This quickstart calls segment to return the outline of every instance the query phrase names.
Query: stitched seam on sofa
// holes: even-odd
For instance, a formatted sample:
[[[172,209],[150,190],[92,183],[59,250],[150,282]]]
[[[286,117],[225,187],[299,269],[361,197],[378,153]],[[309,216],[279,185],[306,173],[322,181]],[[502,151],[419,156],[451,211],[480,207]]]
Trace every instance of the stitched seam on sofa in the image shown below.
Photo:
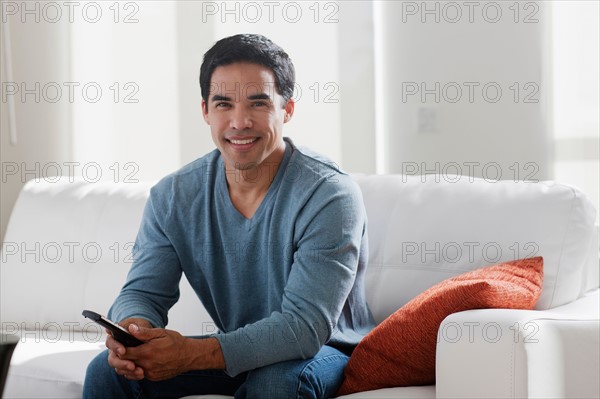
[[[557,267],[556,276],[553,286],[552,293],[549,303],[548,308],[549,309],[553,307],[558,283],[561,272],[561,264],[563,256],[565,242],[568,235],[568,227],[571,226],[575,199],[577,198],[575,190],[571,187],[560,185],[565,188],[571,191],[572,195],[570,202],[570,209],[568,214],[566,226],[565,231],[560,247],[560,254],[559,254]]]
[[[364,275],[373,275],[373,279],[375,282],[374,286],[378,288],[381,275],[383,269],[385,254],[386,246],[386,242],[385,237],[381,247],[381,257],[379,260],[371,262],[371,254],[372,249],[369,244],[368,251],[367,268]],[[371,224],[368,217],[368,214],[365,203],[365,212],[367,216],[367,231],[369,235],[367,240],[371,240],[370,239],[369,229]],[[382,236],[387,237],[389,221],[386,223],[385,230],[386,235]],[[370,311],[373,312],[372,307],[373,303],[369,303],[367,298],[367,302]],[[363,202],[366,202],[364,198],[364,193],[361,186],[359,186],[363,195]],[[369,293],[365,291],[366,297],[369,298]]]
[[[27,374],[23,374],[16,372],[11,369],[9,375],[10,378],[20,378],[28,380],[35,380],[44,381],[62,384],[68,384],[83,385],[84,380],[77,380],[59,379],[52,377],[46,377],[36,376],[29,373]]]
[[[530,320],[529,322],[536,321],[557,321],[564,322],[562,321],[569,322],[591,322],[596,323],[600,322],[600,319],[597,318],[593,319],[571,318],[558,318],[548,317],[544,317],[542,318],[538,318]],[[586,316],[581,316],[584,317]]]
[[[386,264],[385,260],[386,258],[388,238],[389,237],[394,235],[389,234],[392,229],[392,218],[387,218],[385,225],[385,230],[384,228],[385,234],[381,236],[384,237],[383,242],[381,248],[381,258],[378,264],[379,266],[377,270],[377,280],[378,286],[382,274]],[[397,202],[394,202],[395,208],[394,206],[394,210],[398,206]],[[370,252],[370,247],[369,250]]]
[[[423,271],[442,272],[446,272],[451,275],[447,278],[456,276],[460,274],[469,272],[475,269],[467,267],[461,268],[444,267],[439,264],[427,265],[418,264],[412,265],[407,263],[397,262],[399,263],[381,262],[381,269],[389,268],[399,270],[412,270]]]
[[[386,245],[386,239],[384,238],[381,245],[380,258],[376,261],[371,264],[368,258],[368,264],[367,273],[371,274],[376,273],[377,278],[375,280],[379,283],[379,278],[382,272],[385,257]],[[367,213],[367,231],[370,237],[369,229],[370,227],[370,222]],[[389,220],[385,227],[385,235],[382,237],[387,237]],[[371,258],[371,253],[372,249],[369,244],[368,251],[368,257]],[[372,265],[378,265],[373,271]],[[366,213],[366,206],[365,211]]]
[[[510,362],[510,389],[511,397],[515,399],[515,382],[514,384],[515,376],[515,367],[516,349],[516,345],[515,340],[513,340],[512,345],[511,355]]]
[[[94,224],[94,230],[92,234],[92,242],[98,243],[98,233],[100,225],[102,219],[101,215],[103,215],[108,206],[110,196],[106,194],[100,211],[96,213],[96,220]],[[91,283],[94,276],[94,273],[91,272],[92,268],[88,266],[86,272],[84,289],[81,290],[80,303],[87,305],[86,298],[86,293],[91,291],[88,287],[95,285]],[[87,198],[89,201],[89,193],[87,193],[88,197]]]

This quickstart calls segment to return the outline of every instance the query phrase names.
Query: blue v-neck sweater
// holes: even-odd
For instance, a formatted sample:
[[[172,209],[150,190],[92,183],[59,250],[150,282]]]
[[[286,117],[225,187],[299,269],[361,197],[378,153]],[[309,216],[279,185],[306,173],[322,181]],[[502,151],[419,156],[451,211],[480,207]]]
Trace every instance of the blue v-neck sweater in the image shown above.
[[[178,301],[181,273],[185,275],[220,331],[216,336],[222,348],[228,374],[233,376],[245,371],[282,361],[313,357],[324,344],[340,347],[353,347],[374,325],[364,295],[364,276],[367,259],[366,216],[360,190],[350,177],[318,155],[299,149],[287,137],[285,156],[265,197],[253,216],[248,220],[234,208],[229,196],[223,160],[218,149],[164,178],[151,190],[134,248],[134,261],[126,282],[110,311],[110,317],[118,321],[132,316],[144,318],[157,328],[167,325],[167,311]]]

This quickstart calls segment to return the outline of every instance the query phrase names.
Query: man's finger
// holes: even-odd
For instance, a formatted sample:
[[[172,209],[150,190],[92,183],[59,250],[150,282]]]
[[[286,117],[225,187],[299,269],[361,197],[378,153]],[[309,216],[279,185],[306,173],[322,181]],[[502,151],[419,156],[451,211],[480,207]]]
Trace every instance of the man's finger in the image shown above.
[[[105,343],[106,347],[113,352],[119,356],[125,354],[126,350],[125,346],[116,340],[111,336],[108,336]]]
[[[130,380],[140,380],[144,378],[144,371],[140,367],[136,367],[133,371],[126,371],[122,373],[120,373],[117,369],[117,374],[121,374],[126,378]]]
[[[128,331],[134,336],[139,339],[143,341],[148,341],[163,335],[163,330],[158,328],[150,328],[142,327],[134,323],[133,323],[128,326]]]
[[[135,370],[136,366],[135,363],[129,360],[122,359],[114,354],[112,351],[109,351],[108,362],[111,367],[119,370],[126,371],[131,371]]]
[[[140,380],[144,378],[145,377],[143,368],[137,367],[136,367],[132,370],[115,369],[115,373],[122,375],[126,378],[132,380]]]

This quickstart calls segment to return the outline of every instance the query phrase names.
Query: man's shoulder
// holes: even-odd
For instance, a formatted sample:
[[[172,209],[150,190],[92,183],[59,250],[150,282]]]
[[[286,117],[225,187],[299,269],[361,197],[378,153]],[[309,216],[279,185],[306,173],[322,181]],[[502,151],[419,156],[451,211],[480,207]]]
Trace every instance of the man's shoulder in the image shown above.
[[[309,173],[311,178],[328,178],[340,175],[347,176],[347,173],[343,171],[337,163],[324,155],[307,147],[294,144],[290,139],[285,139],[293,146],[294,150],[288,166],[288,173],[291,174],[303,172],[304,173]]]
[[[284,177],[285,181],[285,198],[295,209],[299,209],[297,224],[300,230],[314,221],[318,223],[326,223],[344,220],[344,215],[353,215],[351,219],[360,224],[366,216],[361,190],[353,178],[329,158],[304,147],[294,147],[294,152],[287,167]],[[316,214],[320,216],[315,219]]]
[[[183,166],[179,169],[171,173],[159,180],[157,184],[152,188],[151,193],[154,195],[165,196],[163,195],[171,196],[174,192],[181,193],[197,193],[199,188],[210,186],[209,182],[215,180],[218,164],[220,157],[218,150],[214,150],[209,153]]]
[[[285,180],[292,183],[299,190],[311,190],[306,186],[312,186],[319,191],[331,192],[332,191],[349,191],[356,192],[359,188],[350,175],[343,170],[339,165],[328,157],[307,147],[293,145],[294,152],[286,169]]]

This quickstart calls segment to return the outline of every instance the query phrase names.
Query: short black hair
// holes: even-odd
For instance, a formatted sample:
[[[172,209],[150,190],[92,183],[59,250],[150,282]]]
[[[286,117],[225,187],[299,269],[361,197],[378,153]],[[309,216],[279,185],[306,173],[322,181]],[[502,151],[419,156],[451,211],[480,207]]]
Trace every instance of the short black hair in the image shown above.
[[[199,79],[202,97],[207,105],[212,75],[217,67],[240,62],[254,63],[268,68],[273,72],[275,79],[275,86],[278,92],[284,99],[284,106],[293,95],[295,80],[295,71],[292,61],[286,52],[279,46],[266,37],[258,34],[239,34],[218,40],[204,55],[203,62],[201,66]]]

